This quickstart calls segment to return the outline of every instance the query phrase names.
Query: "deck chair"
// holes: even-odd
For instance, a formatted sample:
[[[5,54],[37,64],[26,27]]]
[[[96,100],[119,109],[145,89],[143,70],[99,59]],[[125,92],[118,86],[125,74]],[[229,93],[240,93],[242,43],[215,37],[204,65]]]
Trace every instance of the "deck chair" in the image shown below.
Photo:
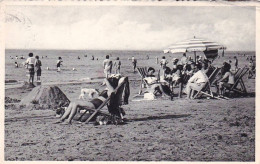
[[[211,74],[208,79],[208,82],[204,84],[205,85],[201,88],[203,89],[197,90],[196,89],[197,93],[193,96],[192,96],[192,99],[195,99],[199,97],[199,95],[204,95],[214,98],[223,100],[221,99],[225,99],[223,98],[222,98],[214,96],[212,89],[211,91],[211,86],[214,81],[215,81],[216,77],[219,73],[221,69],[222,68],[218,68],[218,66]],[[194,95],[193,94],[195,90],[192,90],[192,95]]]
[[[225,91],[228,91],[230,93],[231,91],[242,94],[247,94],[247,91],[244,83],[243,80],[244,75],[249,71],[249,68],[245,67],[241,69],[240,69],[236,72],[234,76],[235,76],[234,78],[235,80],[234,85],[230,88],[225,88]],[[240,88],[237,87],[240,85]]]
[[[137,67],[138,72],[141,77],[140,89],[138,94],[141,95],[142,91],[142,88],[145,88],[147,86],[151,86],[143,79],[147,76],[148,72],[147,67]],[[160,69],[158,72],[157,80],[159,83],[160,77]]]
[[[100,113],[107,116],[111,116],[111,114],[101,111],[101,109],[105,106],[109,104],[111,105],[113,102],[113,107],[115,108],[119,108],[120,103],[117,101],[121,101],[117,98],[122,94],[124,88],[124,84],[125,86],[128,81],[128,78],[126,77],[122,83],[118,86],[116,88],[106,100],[96,109],[86,109],[89,110],[94,111],[90,116],[85,122],[86,123],[87,123],[95,116],[96,116],[97,113]],[[119,113],[120,116],[124,115],[122,114],[124,113]],[[120,110],[119,112],[121,112]],[[115,117],[117,117],[116,115]],[[122,120],[122,117],[121,118]]]

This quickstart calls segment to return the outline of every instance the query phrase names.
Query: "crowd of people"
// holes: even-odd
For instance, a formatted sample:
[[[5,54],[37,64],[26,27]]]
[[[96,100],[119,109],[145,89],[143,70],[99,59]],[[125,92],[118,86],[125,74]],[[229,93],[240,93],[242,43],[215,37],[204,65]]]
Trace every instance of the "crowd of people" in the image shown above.
[[[170,96],[172,99],[173,95],[173,89],[177,86],[179,86],[179,92],[178,96],[182,98],[182,93],[186,93],[188,99],[193,97],[191,90],[198,91],[202,89],[209,80],[210,75],[214,71],[215,67],[212,65],[212,61],[208,60],[205,55],[204,57],[201,56],[197,56],[195,62],[191,57],[187,57],[185,52],[180,59],[174,58],[172,59],[171,64],[164,55],[159,63],[162,70],[162,74],[159,79],[155,77],[154,72],[155,74],[155,70],[152,66],[148,68],[148,75],[144,79],[148,85],[146,92],[156,95],[157,92]],[[238,59],[235,55],[233,60],[224,61],[222,66],[220,75],[217,78],[214,83],[215,87],[216,87],[216,91],[220,97],[224,96],[224,88],[230,88],[234,85],[235,81],[234,76],[235,73],[238,69],[239,63]],[[255,73],[255,62],[252,57],[249,62],[249,73],[248,78],[254,77]],[[156,63],[158,63],[158,59],[156,56]]]

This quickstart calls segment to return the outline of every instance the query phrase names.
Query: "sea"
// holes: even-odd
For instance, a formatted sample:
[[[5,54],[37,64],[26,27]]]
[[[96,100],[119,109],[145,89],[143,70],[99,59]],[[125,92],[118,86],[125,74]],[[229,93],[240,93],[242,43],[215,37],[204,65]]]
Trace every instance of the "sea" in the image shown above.
[[[121,69],[121,75],[128,76],[131,81],[131,77],[139,76],[133,73],[132,63],[130,59],[134,56],[137,61],[137,66],[142,67],[154,67],[156,70],[161,68],[156,62],[156,58],[159,57],[159,62],[164,55],[169,62],[169,67],[171,67],[171,62],[172,58],[181,58],[182,54],[181,53],[173,54],[170,53],[164,54],[163,51],[145,51],[109,50],[39,50],[11,49],[5,49],[5,79],[6,85],[10,85],[14,83],[21,83],[28,80],[27,71],[23,64],[31,51],[35,56],[38,55],[42,63],[42,74],[41,79],[42,83],[51,83],[74,82],[78,82],[84,80],[96,79],[100,79],[104,77],[103,68],[102,64],[104,59],[106,55],[109,55],[111,60],[115,61],[118,56],[122,64]],[[218,53],[221,57],[214,60],[213,65],[217,66],[221,66],[224,61],[229,60],[233,60],[234,56],[237,56],[241,64],[239,65],[247,65],[246,56],[255,56],[255,51],[229,51],[225,52],[224,57],[222,57],[222,51]],[[57,72],[56,64],[58,59],[58,57],[62,57],[63,62],[61,68],[61,72]],[[187,53],[187,56],[195,57],[193,53]],[[15,68],[15,61],[19,64],[19,68]],[[203,55],[203,53],[197,53],[197,55]],[[92,55],[95,58],[92,61]],[[23,55],[24,59],[20,59]]]

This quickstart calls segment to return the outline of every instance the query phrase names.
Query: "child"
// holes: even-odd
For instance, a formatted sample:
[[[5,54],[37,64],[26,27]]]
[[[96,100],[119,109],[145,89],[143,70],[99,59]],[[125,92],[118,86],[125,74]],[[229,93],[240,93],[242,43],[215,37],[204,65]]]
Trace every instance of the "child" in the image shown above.
[[[61,64],[62,62],[62,58],[60,57],[58,57],[57,66],[57,72],[60,72],[61,70],[60,66],[63,64]]]
[[[15,62],[15,68],[18,68],[18,64],[19,63]]]
[[[117,57],[115,62],[114,63],[115,70],[115,74],[120,74],[121,60],[120,62],[119,57]]]
[[[137,61],[134,57],[133,55],[132,59],[132,63],[134,71],[135,74],[136,71]]]
[[[34,57],[36,58],[35,65],[35,69],[37,77],[37,82],[40,82],[41,71],[41,67],[42,65],[40,59],[39,61],[39,56]]]

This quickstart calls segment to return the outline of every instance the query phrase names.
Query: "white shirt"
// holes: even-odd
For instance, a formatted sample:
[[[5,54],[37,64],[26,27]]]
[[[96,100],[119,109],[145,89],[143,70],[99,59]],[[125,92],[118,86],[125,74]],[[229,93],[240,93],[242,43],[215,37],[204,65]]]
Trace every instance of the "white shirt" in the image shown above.
[[[35,58],[33,57],[29,57],[28,59],[27,57],[26,63],[29,64],[33,64],[34,66],[35,62]]]
[[[105,70],[109,70],[112,66],[112,61],[109,59],[105,59],[103,62],[104,71]]]
[[[200,70],[194,74],[189,80],[188,82],[191,83],[191,82],[198,83],[204,83],[208,81],[208,77],[207,76],[203,71]]]

